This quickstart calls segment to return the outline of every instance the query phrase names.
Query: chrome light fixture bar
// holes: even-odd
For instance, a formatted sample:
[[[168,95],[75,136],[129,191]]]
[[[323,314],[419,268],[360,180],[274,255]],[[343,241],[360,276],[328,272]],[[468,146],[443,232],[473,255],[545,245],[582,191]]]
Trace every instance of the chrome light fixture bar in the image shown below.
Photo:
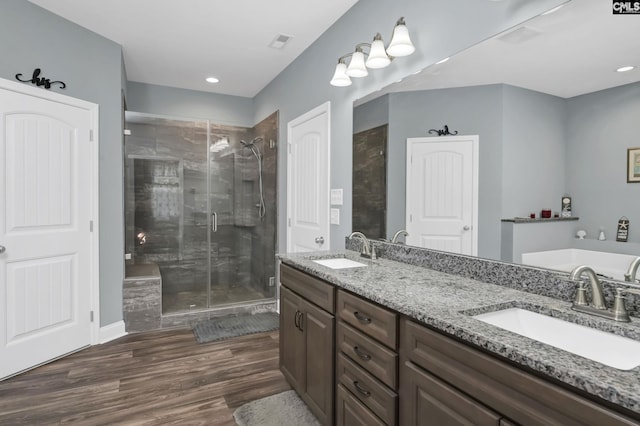
[[[352,85],[351,77],[360,78],[368,75],[368,68],[373,69],[383,68],[389,65],[395,57],[408,56],[414,52],[415,48],[411,41],[403,16],[397,22],[394,28],[389,46],[385,48],[381,34],[377,33],[371,43],[360,43],[356,45],[354,52],[341,56],[338,60],[333,77],[330,82],[331,85],[341,87]],[[352,58],[347,67],[346,60],[350,57]],[[368,52],[364,52],[364,48],[368,48]]]

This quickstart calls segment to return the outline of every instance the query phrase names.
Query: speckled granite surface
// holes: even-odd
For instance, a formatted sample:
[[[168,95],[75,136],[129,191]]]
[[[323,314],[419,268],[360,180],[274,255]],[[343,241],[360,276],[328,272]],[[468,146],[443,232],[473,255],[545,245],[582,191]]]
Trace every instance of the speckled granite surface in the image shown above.
[[[468,278],[468,274],[457,275],[386,259],[369,260],[359,257],[358,252],[348,251],[278,255],[282,262],[298,268],[345,289],[390,308],[442,332],[456,337],[591,394],[626,408],[640,416],[640,367],[628,371],[618,370],[556,348],[476,320],[470,315],[508,307],[521,307],[640,340],[640,321],[636,317],[631,324],[622,324],[572,311],[565,297],[555,298]],[[313,260],[329,257],[344,257],[365,263],[367,267],[333,269],[317,264]],[[485,265],[490,271],[498,267],[489,265]]]

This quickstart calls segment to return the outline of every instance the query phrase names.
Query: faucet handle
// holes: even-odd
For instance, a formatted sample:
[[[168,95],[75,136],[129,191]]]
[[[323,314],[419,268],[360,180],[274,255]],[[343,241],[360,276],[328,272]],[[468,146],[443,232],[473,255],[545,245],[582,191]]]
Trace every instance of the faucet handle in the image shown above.
[[[585,280],[579,280],[578,283],[578,287],[574,301],[574,305],[583,306],[587,306],[588,304],[586,296]]]
[[[629,322],[630,318],[624,302],[625,300],[624,294],[628,289],[618,287],[615,292],[614,305],[612,311],[614,316],[614,320],[619,321]],[[637,292],[631,291],[635,293]],[[636,294],[640,294],[639,292]]]

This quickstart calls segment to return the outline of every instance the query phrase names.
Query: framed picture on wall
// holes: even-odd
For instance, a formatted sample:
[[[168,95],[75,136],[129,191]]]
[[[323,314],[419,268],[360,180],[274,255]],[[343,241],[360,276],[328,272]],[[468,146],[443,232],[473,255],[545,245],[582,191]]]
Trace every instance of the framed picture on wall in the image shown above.
[[[635,183],[640,182],[640,147],[633,148],[629,148],[627,151],[627,183]]]

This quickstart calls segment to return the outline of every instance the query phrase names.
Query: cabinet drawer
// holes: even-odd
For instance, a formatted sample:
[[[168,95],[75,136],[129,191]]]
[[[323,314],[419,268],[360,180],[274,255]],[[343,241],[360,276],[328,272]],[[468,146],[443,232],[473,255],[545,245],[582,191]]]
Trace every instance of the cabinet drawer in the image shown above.
[[[374,378],[367,372],[358,366],[342,353],[339,353],[337,358],[337,381],[341,384],[389,426],[394,426],[396,423],[397,401],[397,394],[392,391],[379,381]]]
[[[560,424],[564,426],[637,425],[636,421],[539,377],[512,366],[496,358],[414,322],[404,318],[400,320],[401,344],[401,360],[403,364],[408,360],[419,366],[478,401],[504,415],[518,424],[541,425]]]
[[[397,314],[349,293],[339,289],[337,299],[337,304],[336,311],[339,318],[384,344],[393,350],[397,350]]]
[[[337,339],[337,350],[342,352],[363,368],[392,389],[397,389],[397,369],[398,355],[374,340],[369,338],[343,322],[339,321],[337,327],[336,333]]]
[[[335,313],[335,287],[328,283],[296,269],[285,264],[281,264],[280,271],[280,282],[287,287],[299,295],[330,313]]]
[[[383,422],[370,411],[356,398],[347,391],[343,386],[339,385],[337,388],[337,394],[336,425],[339,426],[385,426]]]
[[[454,425],[496,426],[500,424],[501,416],[458,391],[410,362],[405,362],[401,368],[401,394],[402,398],[400,420],[401,424],[413,426],[422,425]]]

